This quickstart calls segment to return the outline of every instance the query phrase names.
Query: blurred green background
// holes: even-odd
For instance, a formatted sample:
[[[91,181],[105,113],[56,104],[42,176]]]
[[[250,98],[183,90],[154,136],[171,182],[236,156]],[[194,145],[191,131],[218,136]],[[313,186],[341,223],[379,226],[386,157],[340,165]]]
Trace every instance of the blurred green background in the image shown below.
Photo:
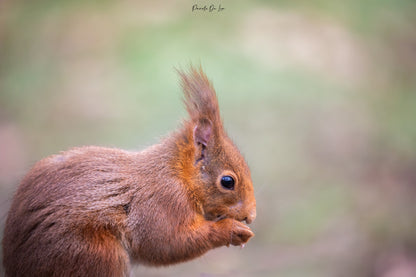
[[[244,154],[251,168],[257,199],[257,219],[251,226],[257,236],[244,248],[220,248],[192,262],[159,269],[136,266],[133,275],[158,276],[364,276],[400,277],[416,276],[416,64],[416,2],[411,0],[323,1],[242,1],[232,0],[196,1],[52,1],[5,0],[0,3],[0,208],[2,230],[11,198],[20,180],[36,161],[46,156],[75,146],[98,145],[131,149],[142,149],[177,127],[185,115],[175,67],[185,68],[191,63],[202,64],[216,88],[224,121],[229,133]],[[225,8],[220,12],[190,11],[195,3]]]

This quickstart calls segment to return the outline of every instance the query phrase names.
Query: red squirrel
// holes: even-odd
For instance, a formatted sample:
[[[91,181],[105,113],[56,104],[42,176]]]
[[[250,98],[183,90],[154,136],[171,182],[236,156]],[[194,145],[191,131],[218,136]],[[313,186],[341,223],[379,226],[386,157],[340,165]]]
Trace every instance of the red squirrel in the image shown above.
[[[243,157],[224,130],[215,91],[202,69],[191,67],[189,71],[178,71],[181,78],[185,105],[190,118],[182,123],[181,127],[156,144],[140,152],[134,152],[93,146],[76,148],[50,156],[36,163],[22,181],[13,199],[6,223],[3,240],[3,261],[6,276],[129,276],[131,263],[153,266],[169,265],[193,259],[216,247],[232,245],[244,245],[254,234],[244,222],[250,223],[256,218],[256,205],[250,171]]]

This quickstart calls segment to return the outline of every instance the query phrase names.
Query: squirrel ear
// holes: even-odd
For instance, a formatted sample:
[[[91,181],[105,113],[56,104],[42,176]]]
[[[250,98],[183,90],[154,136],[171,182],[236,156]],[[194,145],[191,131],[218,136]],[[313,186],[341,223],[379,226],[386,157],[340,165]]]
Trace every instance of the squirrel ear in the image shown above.
[[[212,135],[212,122],[208,119],[200,119],[196,126],[194,128],[194,142],[196,146],[201,145],[205,147],[207,147],[207,145]]]

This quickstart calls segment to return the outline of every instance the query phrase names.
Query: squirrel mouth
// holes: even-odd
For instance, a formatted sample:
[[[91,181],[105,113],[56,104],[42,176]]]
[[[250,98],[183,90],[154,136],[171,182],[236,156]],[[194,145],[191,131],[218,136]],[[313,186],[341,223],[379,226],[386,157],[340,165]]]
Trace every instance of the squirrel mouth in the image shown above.
[[[234,217],[228,216],[225,214],[205,214],[204,216],[206,220],[217,222],[226,218],[231,218],[241,222],[245,222],[247,224],[250,222],[247,222],[247,218],[241,219],[243,220]]]
[[[207,220],[216,222],[226,218],[228,217],[224,214],[220,214],[206,213],[205,215],[204,213],[204,218]]]
[[[220,214],[218,215],[212,220],[216,222],[229,217],[225,216],[227,215],[222,215]],[[244,223],[248,224],[247,219],[247,218],[242,219],[244,220],[239,220],[235,218],[234,219],[239,221],[242,222],[246,222]]]
[[[219,221],[226,218],[226,215],[217,215],[214,221]]]

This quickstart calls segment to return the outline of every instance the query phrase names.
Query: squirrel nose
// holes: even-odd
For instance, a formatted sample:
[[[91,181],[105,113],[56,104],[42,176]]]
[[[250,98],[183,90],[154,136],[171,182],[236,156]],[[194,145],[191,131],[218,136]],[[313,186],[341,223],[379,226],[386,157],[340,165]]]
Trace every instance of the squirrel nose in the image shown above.
[[[246,218],[245,219],[246,223],[249,224],[253,222],[255,220],[256,216],[256,210],[255,208],[250,211],[249,212]]]

